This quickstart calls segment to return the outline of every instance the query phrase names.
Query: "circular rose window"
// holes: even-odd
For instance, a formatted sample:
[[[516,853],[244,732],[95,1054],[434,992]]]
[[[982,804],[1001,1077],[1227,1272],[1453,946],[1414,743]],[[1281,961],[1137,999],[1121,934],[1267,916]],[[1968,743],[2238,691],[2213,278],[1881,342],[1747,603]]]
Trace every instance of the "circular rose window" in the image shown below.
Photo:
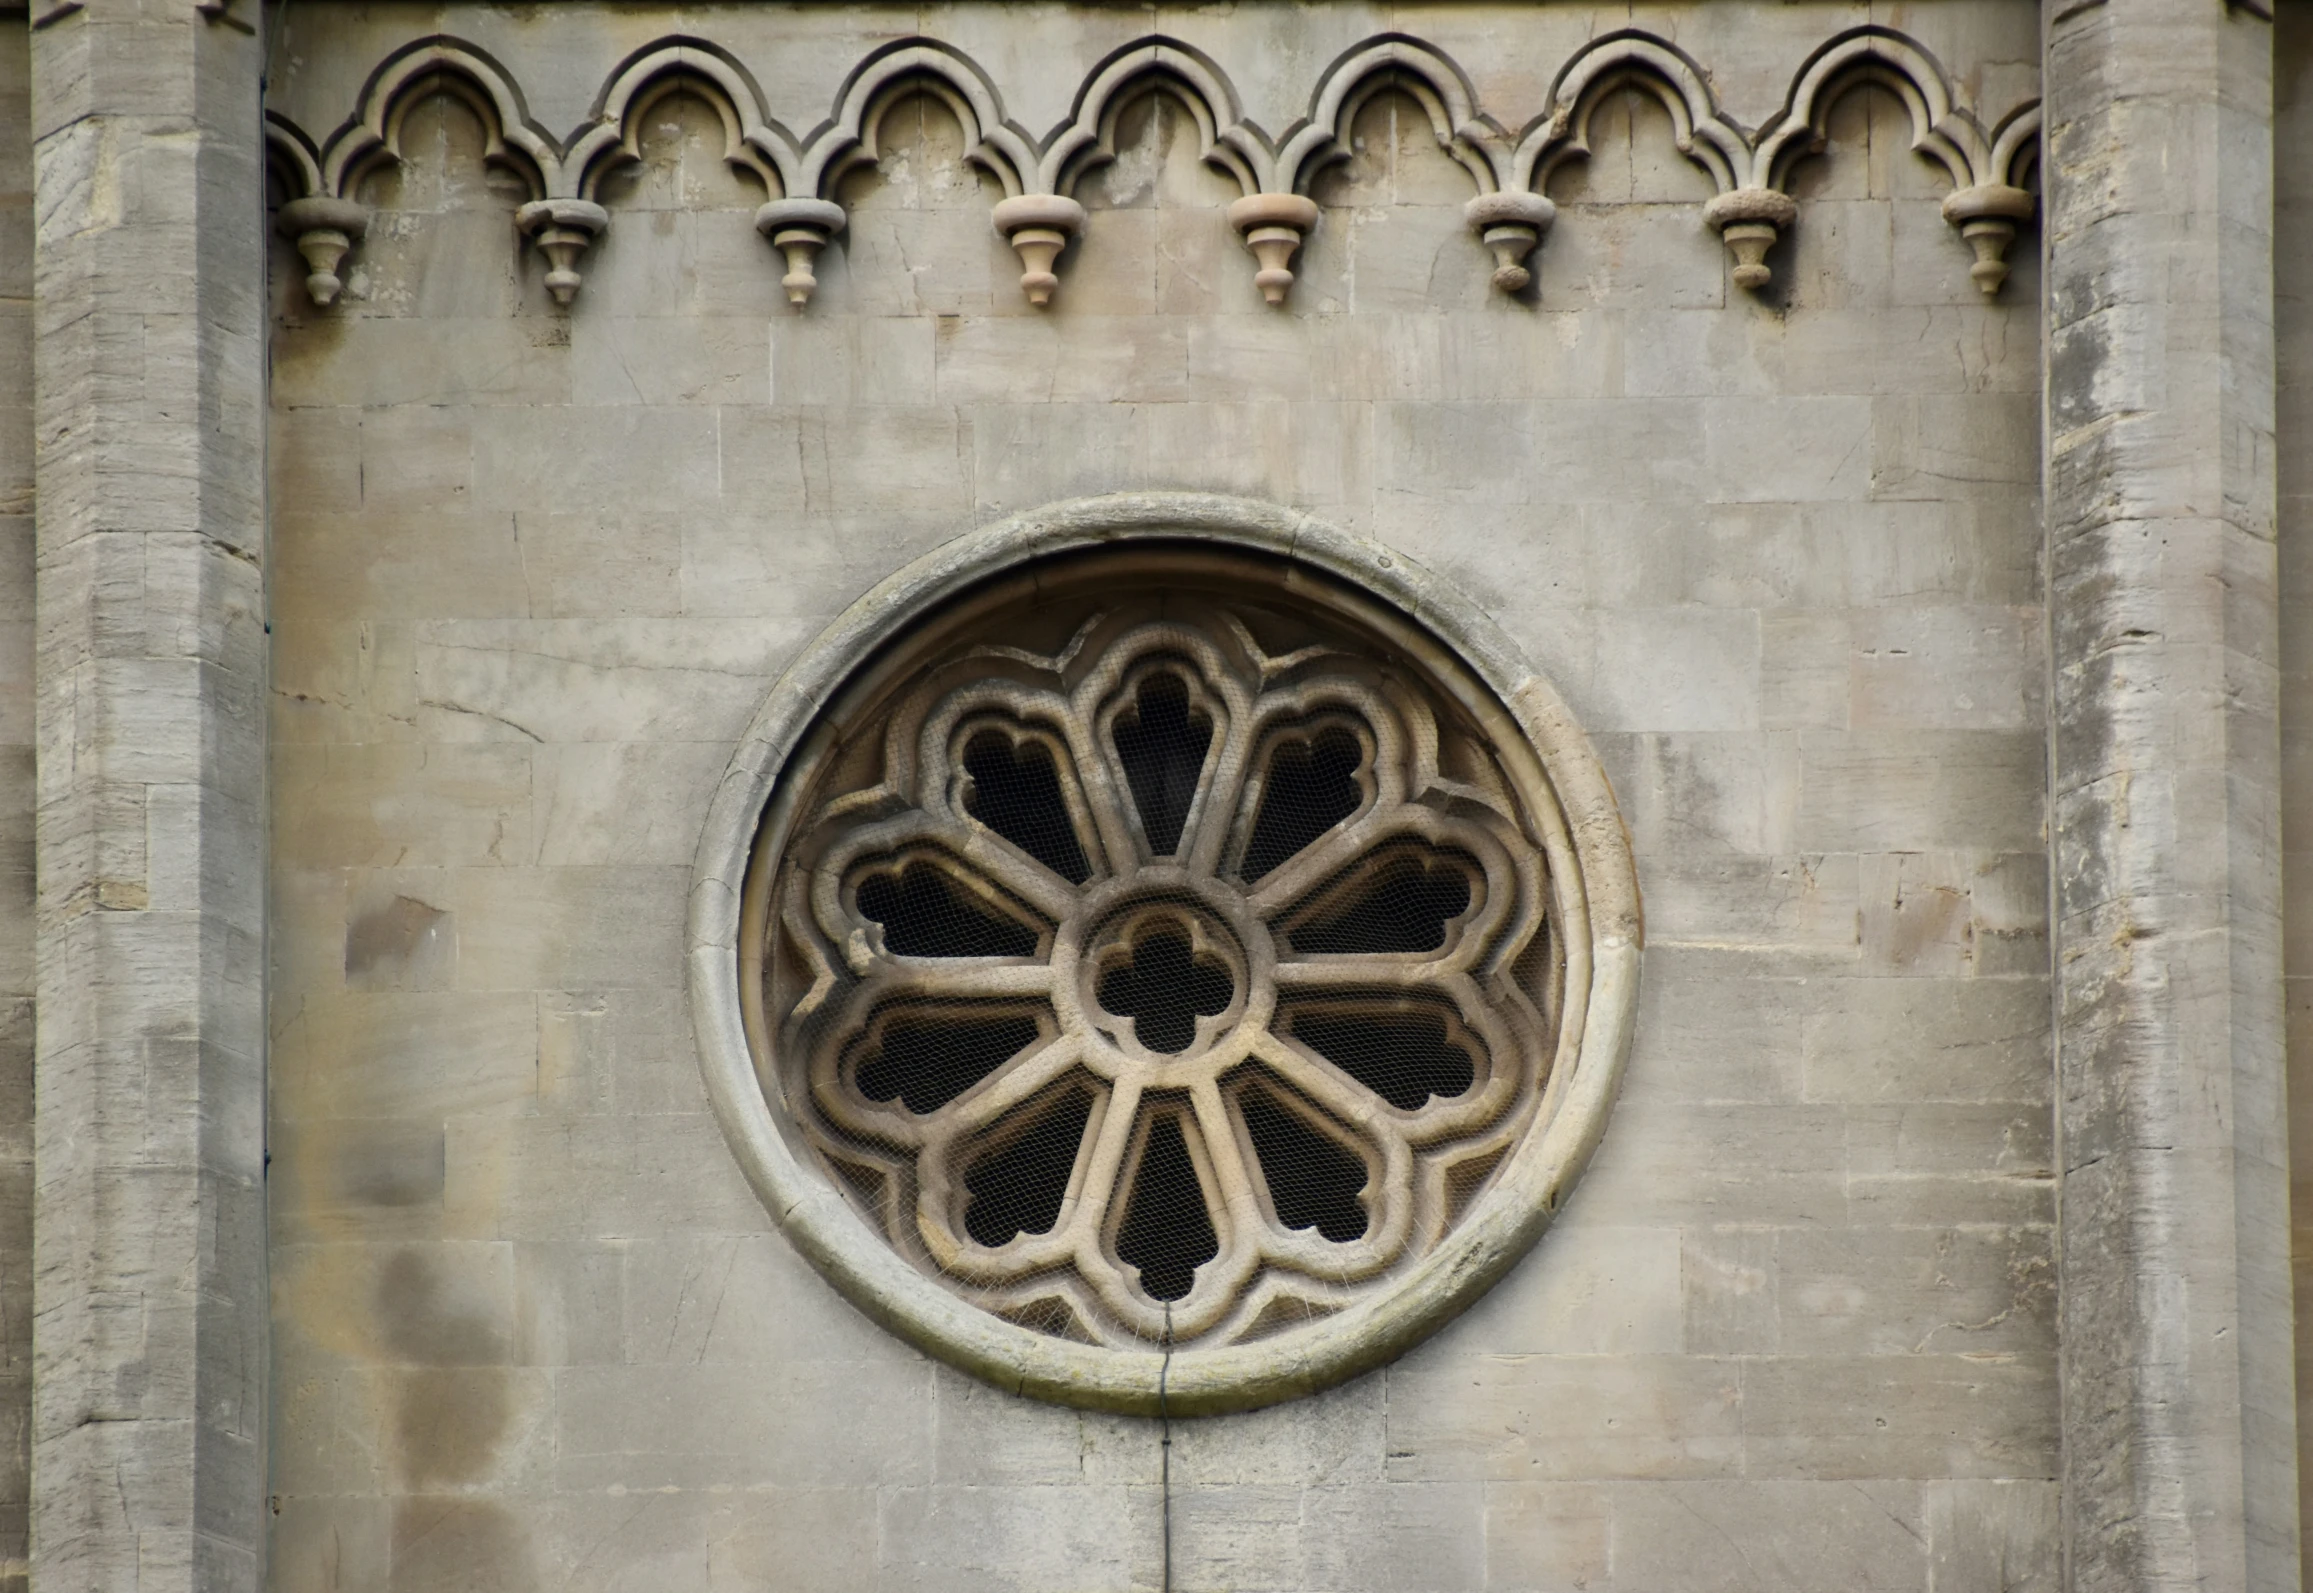
[[[1392,556],[1255,505],[1138,496],[1073,505],[968,539],[873,593],[789,673],[725,788],[705,847],[693,940],[709,1080],[735,1146],[784,1226],[852,1299],[929,1349],[1011,1387],[1092,1405],[1189,1410],[1255,1405],[1346,1377],[1395,1353],[1462,1307],[1531,1242],[1604,1123],[1635,993],[1636,911],[1626,846],[1601,774],[1552,695],[1475,616],[1441,624],[1439,593]]]

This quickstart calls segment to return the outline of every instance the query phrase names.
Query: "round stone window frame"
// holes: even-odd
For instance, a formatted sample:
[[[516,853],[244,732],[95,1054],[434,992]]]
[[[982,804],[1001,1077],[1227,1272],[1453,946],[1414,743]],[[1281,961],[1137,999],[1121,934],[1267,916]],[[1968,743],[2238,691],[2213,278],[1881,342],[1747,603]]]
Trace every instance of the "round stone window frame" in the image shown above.
[[[1637,1001],[1644,926],[1628,836],[1603,767],[1555,690],[1477,606],[1402,555],[1280,506],[1201,493],[1137,493],[1064,501],[964,535],[900,569],[847,609],[792,662],[771,689],[719,782],[696,855],[687,938],[692,1010],[707,1093],[735,1157],[780,1229],[869,1318],[931,1354],[1006,1390],[1071,1406],[1138,1414],[1196,1415],[1257,1408],[1336,1385],[1396,1358],[1474,1302],[1539,1239],[1603,1133],[1627,1056]],[[979,588],[1028,576],[1037,563],[1129,540],[1247,552],[1309,570],[1377,603],[1413,649],[1435,649],[1445,668],[1473,675],[1536,754],[1564,827],[1565,853],[1549,871],[1566,937],[1567,979],[1555,1067],[1565,1078],[1555,1113],[1519,1142],[1472,1210],[1395,1289],[1296,1330],[1246,1343],[1171,1353],[1090,1345],[1017,1326],[952,1294],[893,1250],[781,1127],[760,1078],[745,1022],[740,969],[743,902],[758,839],[789,759],[855,674],[918,621]]]

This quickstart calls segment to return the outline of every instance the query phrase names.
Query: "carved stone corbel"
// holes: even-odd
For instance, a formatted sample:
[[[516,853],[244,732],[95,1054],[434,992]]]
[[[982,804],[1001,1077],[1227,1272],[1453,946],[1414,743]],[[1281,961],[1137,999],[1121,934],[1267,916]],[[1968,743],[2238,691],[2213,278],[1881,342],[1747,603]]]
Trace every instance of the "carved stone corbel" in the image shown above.
[[[1773,189],[1745,185],[1718,195],[1705,206],[1704,220],[1717,231],[1737,262],[1731,276],[1737,286],[1751,291],[1765,286],[1772,277],[1764,256],[1796,218],[1797,206],[1788,195]]]
[[[1024,269],[1020,283],[1030,303],[1039,308],[1049,306],[1059,282],[1051,267],[1061,252],[1085,225],[1086,211],[1075,199],[1053,194],[1025,194],[1004,199],[994,208],[993,221],[998,232],[1007,238],[1020,257]]]
[[[1309,198],[1293,193],[1252,193],[1235,201],[1227,208],[1228,221],[1242,236],[1260,264],[1254,280],[1269,305],[1281,305],[1294,278],[1289,262],[1319,219],[1319,208]]]
[[[1942,203],[1942,216],[1957,229],[1974,251],[1975,260],[1968,274],[1987,297],[1996,295],[2010,272],[2006,257],[2019,223],[2034,214],[2034,198],[2028,191],[2001,183],[1985,183],[1955,190]]]
[[[1492,285],[1504,292],[1513,294],[1523,291],[1532,280],[1527,260],[1555,218],[1555,203],[1539,193],[1504,191],[1477,195],[1465,204],[1465,218],[1495,257]]]
[[[366,207],[355,201],[324,197],[307,197],[290,201],[281,207],[277,221],[282,234],[293,241],[309,269],[305,284],[315,305],[324,307],[331,306],[343,285],[336,270],[355,241],[365,236],[369,213]]]
[[[551,198],[525,203],[516,213],[517,227],[536,244],[549,263],[545,284],[559,305],[569,306],[582,284],[576,265],[580,256],[608,225],[608,213],[600,204],[573,198]]]
[[[846,226],[848,217],[840,205],[823,199],[788,198],[768,202],[756,211],[755,226],[783,256],[787,270],[781,281],[791,305],[807,305],[816,287],[814,267],[817,254]]]

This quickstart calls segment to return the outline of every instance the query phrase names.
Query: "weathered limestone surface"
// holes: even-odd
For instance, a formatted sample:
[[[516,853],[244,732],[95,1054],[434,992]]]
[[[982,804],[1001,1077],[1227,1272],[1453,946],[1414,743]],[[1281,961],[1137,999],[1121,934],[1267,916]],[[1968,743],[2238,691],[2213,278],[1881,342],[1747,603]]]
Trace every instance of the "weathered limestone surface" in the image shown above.
[[[262,1017],[264,770],[262,231],[256,37],[187,7],[93,0],[39,26],[30,37],[35,190],[33,376],[37,431],[38,923],[32,1562],[44,1589],[253,1589],[262,1578],[265,1374]]]
[[[0,1593],[21,1593],[26,1573],[32,1305],[32,1113],[34,974],[33,853],[34,772],[32,303],[31,241],[32,195],[28,37],[0,13]]]
[[[2298,1321],[2313,1321],[2313,314],[2313,96],[2313,18],[2301,8],[2285,7],[2275,17],[2274,101],[2276,327],[2282,775],[2282,813],[2293,1246]],[[2306,1401],[2313,1392],[2313,1337],[2300,1329],[2296,1342],[2299,1521],[2304,1520],[2313,1471],[2304,1458],[2313,1423]]]
[[[2272,28],[2245,12],[2169,0],[2050,9],[2048,44],[2048,478],[2061,1158],[2063,1391],[2070,1578],[2078,1589],[2295,1587],[2298,1559],[2283,1055],[2270,120]]]
[[[1167,101],[1130,112],[1051,311],[1031,310],[953,119],[927,99],[852,186],[807,311],[793,311],[713,115],[683,99],[656,112],[567,316],[511,242],[518,190],[484,172],[477,121],[446,99],[419,108],[334,309],[315,311],[289,244],[274,248],[273,1231],[275,1588],[1147,1589],[1156,1578],[1158,1446],[1153,1424],[1021,1403],[933,1365],[854,1315],[772,1231],[705,1109],[679,958],[692,847],[733,740],[792,651],[894,565],[974,525],[1057,498],[1139,486],[1221,490],[1296,504],[1405,549],[1482,603],[1546,668],[1597,738],[1631,822],[1649,914],[1644,1004],[1624,1098],[1562,1222],[1492,1296],[1401,1364],[1317,1399],[1182,1427],[1175,1446],[1177,1585],[1184,1589],[2053,1590],[2058,1538],[2036,259],[2028,233],[2002,299],[1985,301],[1892,99],[1844,100],[1765,302],[1732,290],[1697,172],[1651,99],[1618,100],[1589,159],[1561,175],[1534,298],[1504,299],[1459,211],[1470,189],[1403,98],[1368,108],[1356,158],[1324,183],[1287,312],[1266,309],[1185,118]],[[756,6],[684,14],[758,73],[777,116],[808,127],[841,73],[879,38],[920,28],[968,46],[1040,128],[1107,47],[1149,29],[1183,34],[1224,63],[1266,126],[1285,126],[1322,63],[1375,31],[1421,31],[1522,105],[1584,38],[1633,21],[1633,8],[1103,10]],[[608,68],[667,19],[579,3],[540,19],[484,8],[300,8],[288,18],[279,104],[326,129],[386,50],[442,28],[517,66],[541,123],[575,126]],[[1760,121],[1811,48],[1864,12],[1808,5],[1635,9],[1708,61],[1733,115]],[[2040,45],[2031,4],[1967,0],[1902,15],[1990,101],[2029,95]]]

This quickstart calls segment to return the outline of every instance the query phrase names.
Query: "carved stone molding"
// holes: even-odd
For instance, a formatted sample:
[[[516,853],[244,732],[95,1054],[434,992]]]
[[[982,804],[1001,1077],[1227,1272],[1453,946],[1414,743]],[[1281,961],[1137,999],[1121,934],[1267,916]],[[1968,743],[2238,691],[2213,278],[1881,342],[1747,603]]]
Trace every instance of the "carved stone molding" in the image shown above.
[[[334,302],[343,284],[337,270],[351,247],[367,233],[368,213],[366,206],[326,191],[318,153],[300,131],[283,119],[268,112],[265,129],[269,164],[288,198],[277,213],[277,229],[295,245],[307,266],[306,288],[314,304],[325,308]]]
[[[1477,195],[1465,205],[1465,216],[1494,256],[1496,267],[1492,277],[1493,285],[1507,293],[1519,293],[1532,281],[1527,261],[1556,216],[1556,206],[1542,194],[1518,192],[1499,192]]]
[[[1912,150],[1942,167],[1956,190],[1944,204],[1944,218],[1960,232],[1977,257],[1970,276],[1987,296],[1996,295],[2008,274],[2004,256],[2018,221],[2030,218],[2034,203],[2022,184],[2037,156],[2040,115],[2037,100],[2015,108],[1990,128],[1956,104],[1943,67],[1920,44],[1893,29],[1866,25],[1841,34],[1817,50],[1801,68],[1784,107],[1761,130],[1752,159],[1754,173],[1770,186],[1781,187],[1796,161],[1825,149],[1831,107],[1850,90],[1872,83],[1892,93],[1905,106],[1912,128]]]
[[[357,206],[361,180],[401,157],[401,124],[419,99],[446,92],[470,108],[486,128],[485,158],[528,188],[521,229],[547,259],[546,288],[565,306],[578,294],[582,256],[612,218],[598,191],[604,176],[640,159],[640,131],[653,108],[678,93],[704,100],[723,122],[726,161],[765,187],[756,223],[785,268],[780,282],[797,308],[811,300],[817,255],[844,229],[838,191],[845,174],[880,157],[887,113],[917,93],[938,99],[964,129],[968,158],[1003,189],[990,221],[1021,255],[1023,293],[1039,308],[1055,301],[1071,243],[1094,224],[1074,194],[1083,177],[1115,158],[1119,118],[1138,102],[1161,95],[1188,113],[1203,160],[1238,186],[1229,215],[1255,260],[1255,280],[1272,306],[1288,298],[1295,257],[1318,222],[1310,185],[1350,151],[1356,115],[1379,94],[1404,93],[1421,108],[1437,144],[1471,176],[1467,220],[1502,292],[1521,293],[1556,212],[1545,191],[1558,170],[1589,155],[1592,121],[1611,96],[1627,89],[1650,95],[1668,113],[1678,149],[1708,175],[1716,191],[1702,218],[1728,245],[1735,285],[1756,290],[1772,280],[1771,251],[1802,214],[1788,191],[1794,166],[1827,147],[1830,111],[1844,95],[1868,83],[1889,91],[1906,107],[1914,151],[1940,168],[1953,185],[1943,213],[1974,255],[1970,275],[1987,296],[1999,293],[2016,228],[2032,216],[2041,114],[2030,100],[1987,122],[1955,101],[1950,74],[1916,39],[1876,24],[1838,33],[1801,63],[1783,103],[1754,132],[1724,112],[1705,67],[1670,40],[1633,28],[1591,40],[1555,76],[1540,115],[1507,125],[1480,107],[1466,73],[1435,47],[1408,34],[1380,34],[1342,53],[1320,73],[1304,113],[1274,137],[1246,116],[1222,67],[1185,40],[1153,35],[1113,51],[1090,68],[1065,120],[1039,138],[1009,116],[996,81],[964,52],[934,38],[904,37],[873,50],[844,78],[828,114],[800,138],[770,114],[757,80],[733,54],[705,39],[674,35],[638,50],[612,68],[586,122],[558,141],[532,120],[512,74],[480,48],[442,35],[416,40],[391,53],[367,79],[347,120],[319,144],[277,114],[267,120],[272,163],[288,198]],[[294,233],[317,304],[337,297],[337,265],[363,235],[348,209],[305,210]]]
[[[1227,214],[1231,225],[1240,233],[1260,264],[1254,280],[1269,305],[1281,305],[1294,278],[1288,264],[1320,217],[1317,205],[1299,194],[1262,192],[1248,195],[1232,203]]]
[[[534,242],[550,263],[544,282],[558,304],[569,305],[582,285],[576,262],[590,244],[608,225],[608,215],[603,207],[590,201],[564,198],[532,201],[521,206],[516,215],[516,227]]]
[[[841,208],[807,199],[782,199],[794,192],[800,153],[791,134],[768,115],[759,86],[737,59],[709,41],[679,35],[639,49],[616,68],[593,106],[593,120],[567,140],[564,168],[577,174],[573,192],[593,205],[602,220],[595,233],[608,224],[608,213],[600,207],[600,185],[609,175],[641,162],[640,133],[651,113],[667,100],[684,94],[702,101],[715,111],[724,132],[724,161],[763,185],[771,200],[757,211],[755,224],[786,265],[781,282],[792,304],[806,304],[817,284],[813,266],[818,251],[845,226]],[[566,270],[574,294],[576,250]]]
[[[760,207],[755,216],[755,227],[780,251],[787,268],[781,281],[791,304],[801,306],[808,303],[817,284],[814,267],[817,255],[846,225],[846,215],[840,206],[827,201],[807,198],[774,200]]]
[[[992,216],[997,230],[1009,240],[1020,256],[1024,269],[1020,284],[1031,304],[1041,308],[1049,304],[1059,281],[1052,268],[1060,252],[1081,232],[1087,220],[1083,206],[1072,198],[1049,194],[1012,195],[997,205]]]
[[[1285,135],[1279,163],[1296,192],[1304,192],[1322,170],[1351,154],[1355,118],[1378,95],[1394,92],[1409,95],[1424,112],[1437,145],[1469,173],[1476,191],[1466,210],[1467,219],[1496,260],[1493,285],[1506,292],[1520,292],[1532,278],[1523,265],[1554,215],[1554,207],[1538,192],[1528,192],[1511,183],[1512,141],[1501,125],[1477,107],[1474,90],[1460,67],[1421,39],[1395,34],[1378,37],[1338,57],[1319,79],[1307,116]]]
[[[1763,255],[1796,211],[1787,197],[1733,199],[1733,195],[1758,188],[1751,180],[1751,143],[1743,128],[1721,115],[1704,69],[1675,44],[1639,30],[1624,30],[1599,37],[1570,59],[1551,88],[1550,108],[1526,128],[1514,152],[1512,170],[1520,186],[1540,193],[1562,165],[1589,157],[1592,126],[1598,108],[1619,91],[1633,90],[1653,97],[1669,117],[1676,147],[1712,179],[1718,197],[1705,212],[1705,222],[1721,232],[1730,220],[1742,230],[1728,242],[1737,259],[1736,284],[1753,287],[1766,282]]]
[[[1721,236],[1735,262],[1731,275],[1738,288],[1755,289],[1765,286],[1773,275],[1765,262],[1767,251],[1797,218],[1797,205],[1789,196],[1773,189],[1748,184],[1719,194],[1705,207],[1704,218]]]
[[[2005,254],[2014,238],[2018,224],[2032,217],[2035,199],[2027,190],[2005,183],[1981,183],[1958,189],[1946,198],[1941,208],[1945,220],[1958,229],[1977,257],[1969,275],[1987,296],[1997,295],[2009,272]]]
[[[326,307],[331,304],[342,286],[336,270],[353,243],[365,235],[369,216],[365,207],[351,201],[314,196],[287,201],[279,212],[279,229],[294,242],[310,270],[305,283],[315,305]]]

